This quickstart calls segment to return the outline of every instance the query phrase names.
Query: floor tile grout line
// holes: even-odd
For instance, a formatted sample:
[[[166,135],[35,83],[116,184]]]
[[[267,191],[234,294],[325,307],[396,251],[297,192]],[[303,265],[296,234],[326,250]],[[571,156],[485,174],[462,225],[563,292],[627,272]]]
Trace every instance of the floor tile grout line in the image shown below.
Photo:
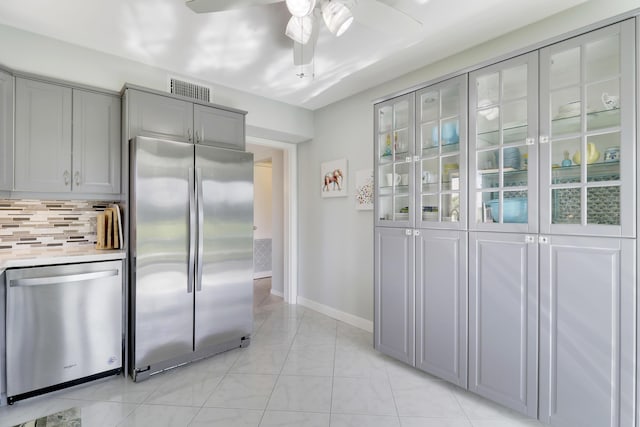
[[[336,357],[338,341],[338,324],[336,324],[336,332],[334,341],[333,362],[333,366],[331,378],[331,388],[330,399],[329,422],[329,427],[333,418],[333,397],[335,381],[335,373]]]

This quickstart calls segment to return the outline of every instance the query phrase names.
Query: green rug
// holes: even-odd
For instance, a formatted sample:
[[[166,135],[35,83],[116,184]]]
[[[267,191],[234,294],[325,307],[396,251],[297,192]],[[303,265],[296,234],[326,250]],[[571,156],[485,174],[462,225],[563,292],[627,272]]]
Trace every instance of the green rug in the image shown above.
[[[72,408],[65,410],[30,421],[19,424],[14,427],[81,427],[81,412],[80,408]]]

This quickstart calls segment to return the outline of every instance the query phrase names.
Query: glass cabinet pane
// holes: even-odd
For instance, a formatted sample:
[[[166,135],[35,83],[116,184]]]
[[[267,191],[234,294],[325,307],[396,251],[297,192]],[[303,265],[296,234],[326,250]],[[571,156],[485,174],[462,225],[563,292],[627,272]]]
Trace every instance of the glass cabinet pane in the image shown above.
[[[508,62],[504,68],[494,71],[488,71],[484,76],[480,70],[475,78],[478,98],[476,112],[471,112],[475,117],[475,139],[474,150],[475,190],[477,194],[475,200],[475,218],[477,224],[495,223],[504,224],[520,224],[528,222],[529,163],[530,147],[527,143],[530,129],[529,123],[531,96],[537,97],[537,93],[531,94],[528,72],[530,64],[528,57],[522,57]]]
[[[627,202],[636,196],[632,190],[625,193],[626,183],[636,181],[634,176],[625,177],[621,173],[635,173],[633,154],[626,148],[633,139],[633,113],[622,98],[633,87],[634,67],[631,61],[624,61],[624,56],[634,52],[622,46],[633,47],[634,27],[633,22],[622,22],[541,50],[541,88],[541,111],[549,116],[542,118],[541,135],[546,133],[545,125],[549,124],[549,143],[540,164],[545,167],[540,182],[547,195],[541,194],[541,201],[549,202],[550,224],[558,226],[546,228],[552,232],[572,233],[572,229],[563,225],[572,225],[584,227],[597,226],[588,232],[609,235],[617,232],[613,229],[604,229],[603,225],[622,226],[623,216],[628,212],[631,223],[636,220],[633,212],[635,201]],[[575,228],[577,233],[586,233],[584,229]],[[626,161],[630,163],[626,166],[620,166]]]
[[[417,175],[419,182],[418,206],[419,218],[424,226],[437,223],[456,223],[460,221],[461,214],[460,209],[461,180],[460,167],[461,160],[460,152],[464,135],[461,131],[461,114],[465,113],[464,99],[461,98],[463,79],[457,79],[437,85],[420,93],[418,106],[421,110],[417,115],[422,122],[418,125],[422,133],[421,140],[421,152],[420,161],[416,163],[418,167]]]
[[[411,215],[409,211],[412,207],[414,167],[412,161],[414,143],[413,134],[413,96],[403,96],[376,107],[377,115],[377,155],[377,178],[375,184],[375,201],[379,224],[383,223],[404,222],[405,226]]]

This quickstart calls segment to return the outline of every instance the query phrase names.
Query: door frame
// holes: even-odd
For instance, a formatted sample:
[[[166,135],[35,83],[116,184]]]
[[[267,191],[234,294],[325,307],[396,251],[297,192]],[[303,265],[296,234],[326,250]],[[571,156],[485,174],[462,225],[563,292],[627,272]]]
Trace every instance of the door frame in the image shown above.
[[[283,195],[284,202],[283,211],[284,212],[283,225],[284,237],[283,235],[284,281],[283,287],[284,293],[284,301],[290,304],[297,304],[298,286],[298,218],[297,181],[298,177],[297,164],[297,144],[256,137],[246,136],[246,143],[283,150],[283,164],[284,168],[283,175],[284,182]]]

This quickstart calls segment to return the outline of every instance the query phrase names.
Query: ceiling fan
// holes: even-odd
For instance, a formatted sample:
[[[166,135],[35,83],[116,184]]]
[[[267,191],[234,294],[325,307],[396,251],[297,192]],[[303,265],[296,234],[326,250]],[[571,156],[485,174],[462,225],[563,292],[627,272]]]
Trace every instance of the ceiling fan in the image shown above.
[[[294,65],[305,65],[311,63],[320,27],[320,20],[324,21],[325,27],[333,34],[338,37],[348,30],[351,24],[355,20],[371,28],[397,36],[404,36],[414,34],[420,31],[422,27],[422,23],[405,13],[378,0],[227,0],[186,0],[186,5],[196,13],[207,13],[265,5],[276,3],[285,3],[291,17],[285,29],[285,34],[294,41]]]

